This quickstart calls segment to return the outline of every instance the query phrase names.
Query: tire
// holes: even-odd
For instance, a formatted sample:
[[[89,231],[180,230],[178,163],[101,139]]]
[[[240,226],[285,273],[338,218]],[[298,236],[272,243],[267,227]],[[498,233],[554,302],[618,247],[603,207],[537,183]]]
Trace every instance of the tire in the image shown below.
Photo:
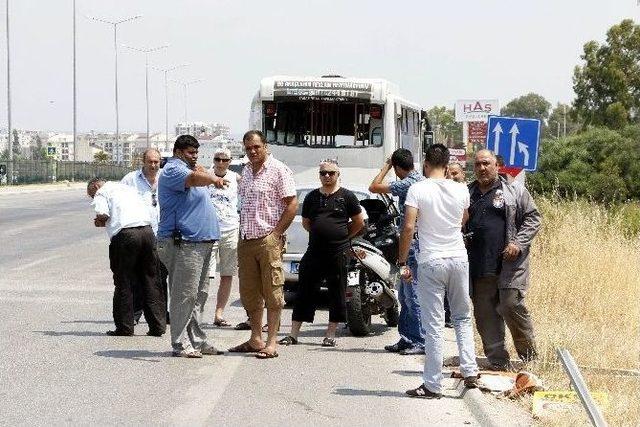
[[[385,321],[388,327],[396,327],[398,326],[399,316],[399,307],[398,305],[394,305],[394,306],[386,310],[384,316]]]
[[[283,289],[283,294],[286,307],[287,306],[291,306],[294,304],[296,297],[296,291],[298,283],[296,282],[291,282],[285,281]]]
[[[371,314],[361,305],[362,295],[361,287],[354,287],[352,296],[350,302],[347,303],[347,322],[349,329],[354,336],[367,336],[371,330]]]

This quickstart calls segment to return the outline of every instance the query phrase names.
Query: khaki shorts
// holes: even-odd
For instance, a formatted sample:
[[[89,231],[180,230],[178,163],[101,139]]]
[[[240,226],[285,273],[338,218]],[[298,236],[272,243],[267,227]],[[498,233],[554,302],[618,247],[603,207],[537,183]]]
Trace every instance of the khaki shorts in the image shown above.
[[[220,276],[233,276],[236,274],[238,267],[238,245],[239,229],[234,229],[225,232],[221,232],[220,238],[221,239],[214,244],[212,258],[209,271],[209,277],[216,277],[216,270]]]
[[[267,309],[281,309],[284,305],[284,297],[283,293],[284,277],[282,262],[283,247],[282,240],[277,240],[271,234],[263,238],[247,240],[240,239],[238,247],[239,281],[239,286],[241,301],[244,307],[249,313],[261,309],[266,306]]]

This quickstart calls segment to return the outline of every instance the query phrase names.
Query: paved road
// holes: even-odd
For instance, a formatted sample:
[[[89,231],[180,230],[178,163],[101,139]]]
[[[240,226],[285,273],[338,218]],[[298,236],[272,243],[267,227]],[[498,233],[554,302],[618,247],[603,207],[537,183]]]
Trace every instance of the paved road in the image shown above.
[[[337,425],[347,423],[353,425],[454,425],[487,423],[474,417],[457,381],[446,380],[446,397],[438,401],[413,400],[405,397],[403,391],[420,383],[421,357],[391,355],[379,349],[397,339],[397,333],[384,327],[379,319],[373,336],[355,339],[344,332],[336,349],[326,349],[319,346],[327,319],[326,310],[318,313],[318,324],[305,329],[298,346],[280,349],[280,358],[263,361],[244,355],[228,355],[198,359],[171,358],[168,337],[147,337],[145,324],[138,325],[135,337],[108,337],[103,333],[111,327],[111,279],[108,267],[107,239],[104,230],[94,228],[87,197],[82,189],[69,189],[64,191],[23,194],[0,194],[0,424],[13,425],[38,424],[106,424],[277,425],[308,424]],[[491,397],[483,396],[479,400],[499,424],[513,423],[511,415],[517,408],[500,403]],[[207,330],[215,344],[225,348],[244,341],[247,333],[212,327]],[[244,314],[235,291],[226,317],[234,323],[243,320]],[[283,318],[283,330],[289,330],[291,311],[286,309]],[[453,336],[449,336],[447,345],[450,355],[455,351]],[[210,303],[208,318],[213,316]]]

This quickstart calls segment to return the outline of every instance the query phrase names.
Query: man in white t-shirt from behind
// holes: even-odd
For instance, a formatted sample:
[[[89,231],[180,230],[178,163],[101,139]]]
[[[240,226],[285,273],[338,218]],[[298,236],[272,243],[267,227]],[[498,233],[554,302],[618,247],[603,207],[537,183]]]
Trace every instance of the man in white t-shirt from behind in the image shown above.
[[[219,270],[220,282],[217,295],[214,325],[220,327],[231,326],[223,317],[224,310],[230,297],[232,278],[237,272],[238,265],[237,252],[239,229],[238,196],[238,183],[241,176],[229,169],[231,158],[231,153],[229,149],[222,147],[214,151],[214,162],[210,170],[211,174],[225,179],[229,183],[223,188],[217,188],[213,185],[209,186],[211,201],[216,210],[221,235],[219,241],[214,244],[209,273],[210,278],[215,277],[216,270]],[[218,260],[216,269],[216,255]]]
[[[467,186],[445,178],[450,151],[442,144],[434,144],[425,152],[425,173],[428,179],[414,184],[409,188],[405,205],[405,220],[400,242],[399,264],[403,280],[411,280],[411,270],[405,265],[417,220],[420,252],[418,258],[417,279],[414,284],[420,307],[422,326],[425,331],[425,361],[422,385],[406,392],[409,396],[433,399],[442,397],[441,389],[443,355],[444,297],[447,293],[460,357],[460,368],[466,388],[476,388],[478,369],[475,355],[471,309],[472,305],[469,294],[469,264],[461,229],[468,218],[469,194]]]

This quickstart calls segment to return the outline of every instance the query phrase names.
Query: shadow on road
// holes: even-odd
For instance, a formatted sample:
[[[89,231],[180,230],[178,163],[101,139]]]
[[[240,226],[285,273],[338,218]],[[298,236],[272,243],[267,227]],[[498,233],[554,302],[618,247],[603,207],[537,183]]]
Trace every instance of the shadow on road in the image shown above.
[[[315,348],[310,350],[315,351],[332,351],[348,353],[361,353],[384,354],[388,354],[388,352],[383,349],[373,348],[353,348],[343,349],[338,346],[337,347],[329,348],[321,347],[323,348]]]
[[[86,337],[97,336],[101,336],[105,337],[106,336],[104,332],[88,331],[34,331],[32,332],[43,334],[41,335],[56,337],[69,336]]]
[[[78,323],[87,324],[113,324],[113,320],[71,320],[69,321],[62,321],[59,323],[66,324],[80,324]]]
[[[408,377],[420,376],[422,375],[422,371],[412,370],[395,370],[391,373],[395,374]]]
[[[98,356],[114,358],[134,360],[157,363],[161,361],[156,359],[160,358],[172,357],[172,353],[168,351],[157,352],[145,350],[104,350],[93,353]]]
[[[400,391],[378,390],[363,390],[347,388],[338,388],[332,393],[334,394],[344,396],[366,396],[389,397],[398,397],[405,398],[407,397],[405,393]]]

